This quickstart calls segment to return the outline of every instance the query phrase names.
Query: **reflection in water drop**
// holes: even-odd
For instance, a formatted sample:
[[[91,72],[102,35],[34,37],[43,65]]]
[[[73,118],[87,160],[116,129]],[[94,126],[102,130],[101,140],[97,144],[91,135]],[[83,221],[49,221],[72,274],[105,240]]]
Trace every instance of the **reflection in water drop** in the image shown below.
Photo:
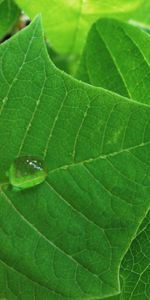
[[[43,182],[46,178],[48,174],[48,169],[43,160],[37,157],[31,156],[23,156],[15,159],[15,160],[11,165],[7,173],[8,179],[9,177],[9,182],[13,188],[13,190],[21,190],[30,188],[39,184]]]

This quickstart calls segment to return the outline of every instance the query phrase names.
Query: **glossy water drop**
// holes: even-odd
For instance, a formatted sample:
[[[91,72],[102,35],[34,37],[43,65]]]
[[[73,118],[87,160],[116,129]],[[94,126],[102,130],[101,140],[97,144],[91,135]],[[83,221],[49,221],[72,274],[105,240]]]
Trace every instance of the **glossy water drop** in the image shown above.
[[[11,165],[9,171],[6,173],[9,178],[10,183],[13,188],[13,190],[21,190],[30,188],[35,186],[43,182],[47,176],[48,172],[48,169],[43,160],[37,157],[31,156],[23,156],[15,159],[15,160]]]

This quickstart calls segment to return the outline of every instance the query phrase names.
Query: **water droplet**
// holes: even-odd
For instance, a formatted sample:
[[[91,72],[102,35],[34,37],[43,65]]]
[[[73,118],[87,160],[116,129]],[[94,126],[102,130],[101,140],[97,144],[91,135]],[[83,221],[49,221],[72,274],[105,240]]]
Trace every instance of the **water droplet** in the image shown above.
[[[48,169],[43,160],[37,157],[31,156],[23,156],[21,157],[17,157],[13,163],[11,164],[10,168],[7,173],[7,175],[9,178],[10,183],[13,188],[13,190],[21,190],[30,188],[35,186],[43,182],[46,178],[48,174]]]

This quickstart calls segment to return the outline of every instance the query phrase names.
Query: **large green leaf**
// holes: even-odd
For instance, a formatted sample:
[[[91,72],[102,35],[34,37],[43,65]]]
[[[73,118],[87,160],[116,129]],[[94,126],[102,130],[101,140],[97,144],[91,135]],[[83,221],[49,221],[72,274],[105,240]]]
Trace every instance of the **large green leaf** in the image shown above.
[[[48,56],[39,19],[0,47],[0,126],[1,144],[0,148],[1,166],[1,179],[11,163],[17,155],[39,155],[45,159],[49,167],[49,174],[45,183],[32,189],[16,193],[10,190],[0,192],[0,222],[1,226],[0,237],[0,270],[1,274],[0,287],[0,297],[10,299],[65,299],[72,300],[101,298],[119,293],[119,271],[120,263],[149,207],[150,191],[149,187],[150,175],[148,171],[150,146],[149,121],[150,107],[146,104],[125,98],[103,89],[89,86],[72,78],[55,68]],[[135,155],[144,157],[144,162],[137,160]]]
[[[2,145],[0,149],[0,154],[2,158],[1,169],[1,176],[18,153],[29,154],[38,154],[46,157],[50,170],[47,182],[39,188],[17,194],[10,192],[1,192],[1,266],[2,280],[1,297],[12,299],[21,294],[29,299],[38,298],[48,299],[69,298],[85,299],[112,294],[118,291],[118,270],[121,258],[126,250],[137,227],[149,206],[149,190],[141,180],[139,176],[145,176],[145,164],[140,164],[132,157],[134,152],[140,151],[148,158],[146,154],[149,149],[149,133],[143,130],[148,121],[149,107],[120,97],[103,90],[89,87],[68,77],[56,69],[48,59],[41,34],[41,30],[38,21],[1,47],[1,117],[0,128]],[[123,161],[128,158],[130,162],[126,169],[128,176],[120,174]],[[138,111],[143,120],[139,124],[134,117]],[[115,161],[118,165],[120,172],[111,164]],[[133,169],[137,168],[136,179]],[[18,54],[18,46],[21,51]]]
[[[146,182],[142,182],[146,167],[144,163],[138,163],[132,153],[142,152],[149,163],[148,153],[150,144],[149,137],[149,132],[144,129],[149,119],[149,106],[127,100],[109,92],[82,84],[65,75],[56,69],[49,60],[41,33],[41,27],[38,20],[27,29],[16,35],[13,39],[1,46],[0,54],[1,58],[0,88],[1,92],[1,114],[0,123],[1,145],[0,150],[2,178],[14,157],[20,154],[42,155],[49,165],[49,175],[45,184],[28,191],[17,193],[0,191],[1,211],[0,215],[1,225],[0,237],[1,241],[0,253],[1,265],[1,283],[0,296],[9,299],[27,299],[50,299],[91,299],[95,297],[101,297],[119,292],[118,272],[121,260],[138,226],[149,207],[149,189]],[[126,167],[127,175],[121,174],[123,162],[126,158],[131,162]],[[138,111],[141,118],[140,124],[135,117]],[[136,166],[136,177],[133,171]],[[148,173],[145,180],[149,181]]]
[[[101,20],[94,25],[88,37],[87,43],[85,47],[78,72],[78,77],[83,80],[91,84],[106,88],[128,97],[132,99],[133,98],[142,103],[150,104],[149,89],[150,73],[149,69],[150,61],[149,46],[150,48],[150,37],[138,29],[126,24],[112,20]],[[150,259],[149,242],[149,234],[150,212],[144,220],[136,238],[133,242],[122,263],[121,269],[122,287],[122,291],[121,296],[110,297],[110,300],[124,299],[125,300],[131,299],[144,300],[149,299],[150,295],[149,280],[150,272],[149,263]],[[134,156],[140,162],[146,163],[145,158],[139,153]],[[137,113],[137,118],[140,122],[140,118]],[[149,166],[147,166],[147,170],[149,173]]]
[[[11,0],[0,0],[0,39],[4,37],[3,36],[11,30],[17,20],[18,17],[20,13],[20,11],[16,4]]]
[[[81,52],[85,39],[91,24],[101,16],[104,16],[117,13],[128,13],[132,11],[137,9],[141,4],[141,0],[104,0],[90,0],[86,1],[80,0],[73,1],[67,0],[58,0],[60,1],[52,0],[47,0],[43,1],[39,0],[36,1],[36,6],[34,0],[15,0],[25,12],[31,17],[35,16],[37,13],[41,12],[43,17],[46,35],[51,43],[55,50],[62,54],[69,54],[73,55]]]

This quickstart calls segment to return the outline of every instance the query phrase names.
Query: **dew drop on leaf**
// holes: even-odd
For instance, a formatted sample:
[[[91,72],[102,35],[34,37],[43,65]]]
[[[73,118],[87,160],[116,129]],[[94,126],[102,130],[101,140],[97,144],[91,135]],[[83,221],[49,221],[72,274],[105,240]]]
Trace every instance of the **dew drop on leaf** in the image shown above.
[[[35,186],[43,182],[46,178],[48,173],[48,169],[43,160],[37,157],[31,156],[20,156],[22,157],[17,157],[11,165],[7,173],[8,178],[9,176],[9,181],[14,190],[21,190],[30,188]]]

